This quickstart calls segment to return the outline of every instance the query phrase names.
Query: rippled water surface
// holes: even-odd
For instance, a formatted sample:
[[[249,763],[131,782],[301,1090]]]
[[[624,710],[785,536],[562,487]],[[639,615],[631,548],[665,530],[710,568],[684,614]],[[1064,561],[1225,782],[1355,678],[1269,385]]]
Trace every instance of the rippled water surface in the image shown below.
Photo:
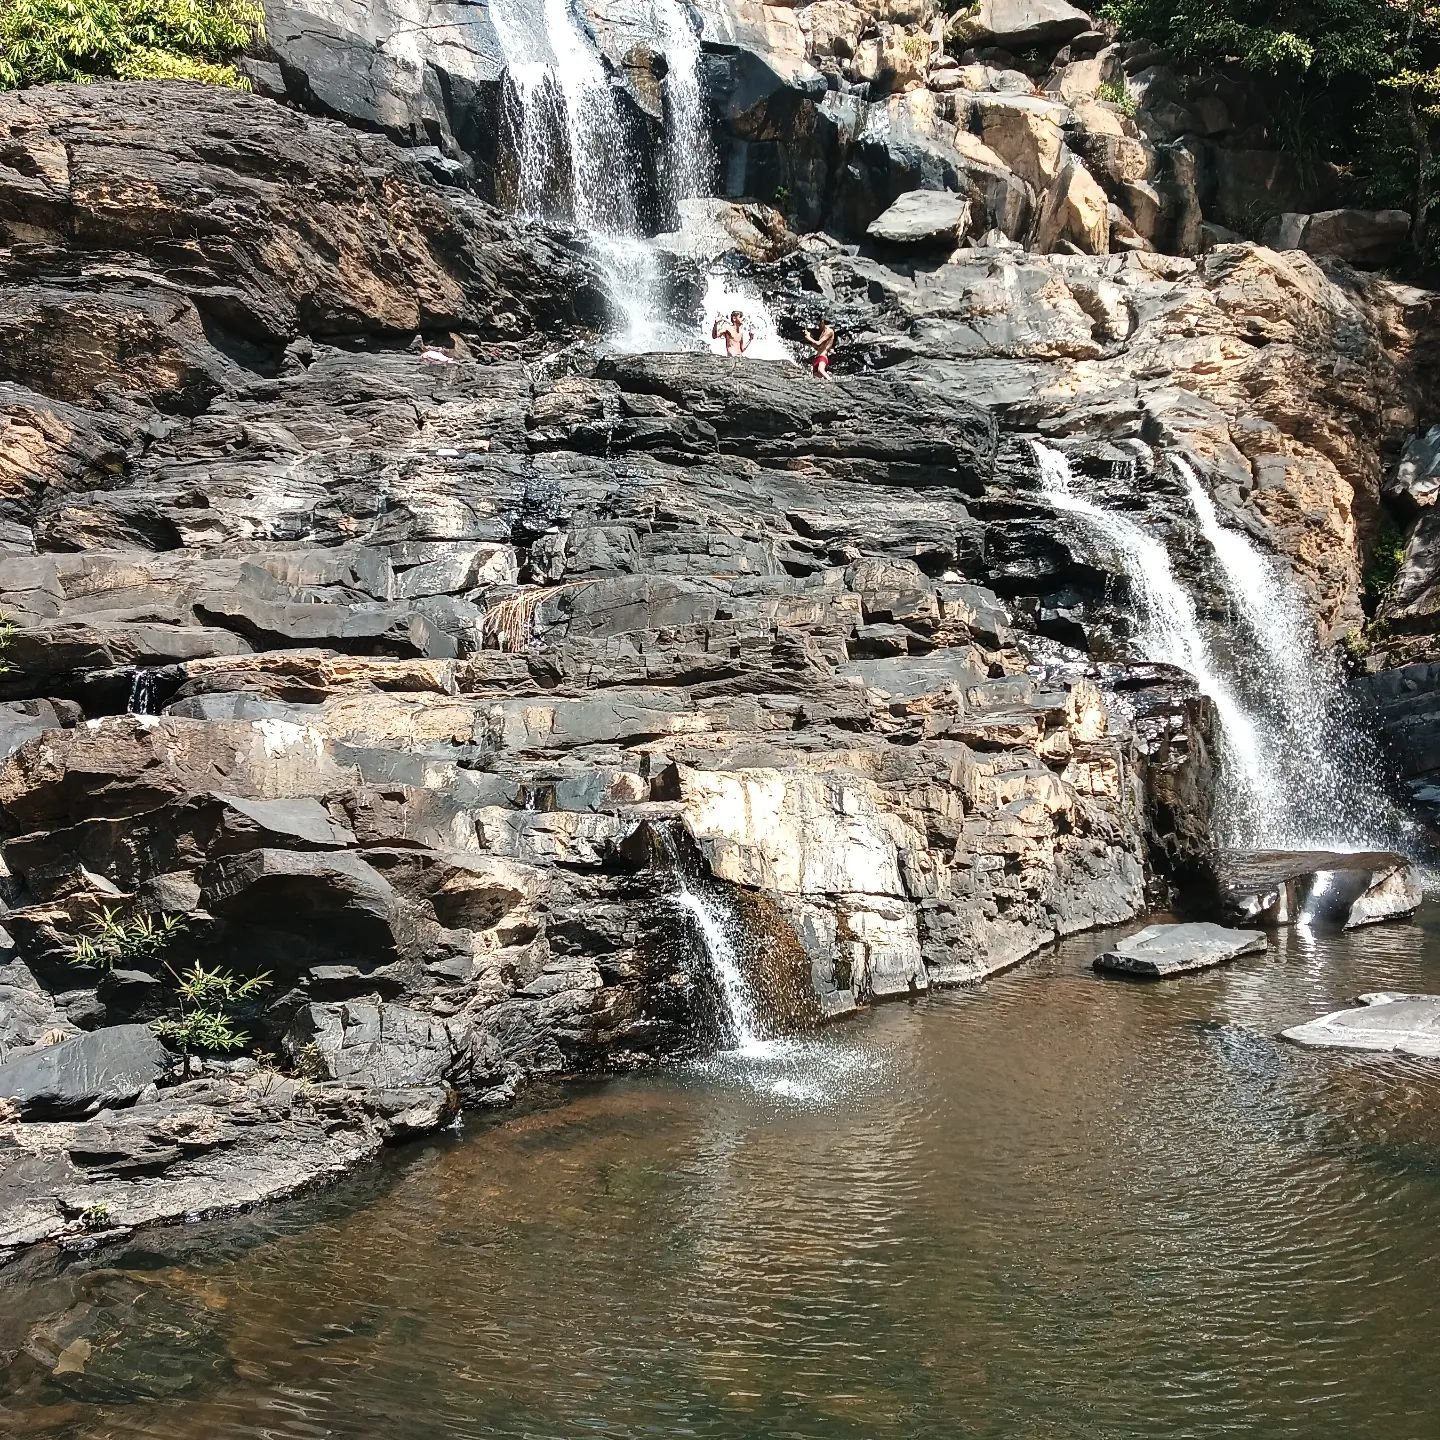
[[[61,1437],[155,1437],[159,1440],[481,1437],[700,1437],[709,1440],[1115,1437],[1354,1437],[1413,1440],[1440,1434],[1440,1063],[1305,1052],[1275,1041],[1274,1032],[1372,989],[1440,990],[1440,937],[1431,921],[1327,939],[1286,936],[1269,956],[1159,986],[1097,978],[1086,968],[1102,937],[1085,937],[980,989],[882,1008],[785,1053],[719,1058],[688,1070],[572,1090],[560,1104],[407,1152],[332,1192],[238,1221],[161,1234],[82,1263],[41,1256],[0,1281],[1,1431]]]

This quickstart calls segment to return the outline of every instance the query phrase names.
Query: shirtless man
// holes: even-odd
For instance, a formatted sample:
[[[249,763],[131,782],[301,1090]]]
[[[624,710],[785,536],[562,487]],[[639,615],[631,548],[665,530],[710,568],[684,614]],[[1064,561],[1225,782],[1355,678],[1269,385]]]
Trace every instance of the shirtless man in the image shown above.
[[[828,321],[822,319],[817,333],[812,334],[809,330],[804,332],[805,338],[814,352],[811,362],[812,374],[818,377],[832,378],[829,373],[831,353],[836,343],[836,333]]]
[[[722,317],[717,318],[712,328],[712,339],[724,339],[727,356],[735,357],[742,356],[747,352],[754,338],[753,333],[745,324],[743,312],[738,310],[731,312],[728,325]]]

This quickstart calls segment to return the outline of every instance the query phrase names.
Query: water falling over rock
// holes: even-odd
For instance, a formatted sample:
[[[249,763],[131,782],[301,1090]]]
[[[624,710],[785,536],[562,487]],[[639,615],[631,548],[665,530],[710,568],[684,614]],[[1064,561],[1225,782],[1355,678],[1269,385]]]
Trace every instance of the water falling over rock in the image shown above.
[[[514,205],[527,218],[572,227],[586,240],[599,265],[613,315],[612,343],[624,352],[708,349],[715,318],[742,309],[756,340],[746,354],[755,359],[792,359],[761,296],[713,271],[699,317],[670,317],[668,287],[660,258],[644,226],[637,178],[643,167],[619,100],[623,92],[611,77],[592,33],[566,0],[543,0],[543,26],[536,26],[519,0],[494,0],[489,11],[507,64],[505,119],[514,169]],[[649,0],[649,31],[664,62],[665,127],[661,206],[683,235],[689,226],[704,222],[704,207],[689,203],[710,193],[713,166],[701,73],[701,39],[697,24],[680,0]]]
[[[154,701],[155,678],[153,670],[137,666],[132,672],[130,689],[127,706],[127,713],[146,716],[155,714]]]
[[[764,1045],[753,998],[740,966],[731,932],[732,923],[712,898],[697,893],[682,881],[675,903],[694,919],[719,986],[729,1033],[734,1048],[743,1052],[756,1050]]]
[[[1216,822],[1226,844],[1254,844],[1264,817],[1284,803],[1257,721],[1238,698],[1230,678],[1223,674],[1200,623],[1194,602],[1176,578],[1166,547],[1129,515],[1106,509],[1081,493],[1065,455],[1036,441],[1034,445],[1044,494],[1057,511],[1074,516],[1085,530],[1111,547],[1121,559],[1136,605],[1136,647],[1144,659],[1185,670],[1214,705],[1221,729],[1222,791],[1218,799]]]
[[[1259,648],[1238,639],[1233,649],[1274,740],[1269,756],[1283,787],[1283,805],[1273,813],[1260,838],[1271,845],[1311,849],[1380,848],[1396,843],[1396,808],[1385,794],[1374,746],[1357,719],[1334,656],[1320,648],[1315,625],[1287,567],[1238,530],[1222,524],[1214,502],[1193,467],[1182,456],[1170,456],[1205,539],[1216,556],[1235,614]]]
[[[1288,571],[1239,531],[1222,525],[1214,504],[1192,467],[1180,457],[1172,457],[1208,551],[1212,551],[1239,624],[1227,629],[1202,618],[1194,600],[1177,579],[1167,547],[1129,514],[1108,509],[1083,494],[1064,454],[1037,442],[1034,446],[1044,492],[1057,511],[1072,515],[1119,557],[1135,600],[1136,647],[1143,658],[1185,670],[1214,705],[1221,732],[1221,781],[1214,820],[1217,841],[1224,847],[1249,850],[1386,849],[1396,845],[1396,809],[1385,795],[1363,731],[1352,714],[1334,660],[1320,651],[1313,623]]]

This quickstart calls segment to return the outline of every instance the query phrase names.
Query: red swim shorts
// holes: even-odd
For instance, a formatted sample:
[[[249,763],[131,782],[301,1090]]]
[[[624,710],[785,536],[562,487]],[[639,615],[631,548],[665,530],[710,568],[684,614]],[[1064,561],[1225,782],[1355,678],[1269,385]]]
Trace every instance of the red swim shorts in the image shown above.
[[[828,373],[830,358],[827,354],[819,354],[814,357],[812,361],[812,374],[817,376]]]

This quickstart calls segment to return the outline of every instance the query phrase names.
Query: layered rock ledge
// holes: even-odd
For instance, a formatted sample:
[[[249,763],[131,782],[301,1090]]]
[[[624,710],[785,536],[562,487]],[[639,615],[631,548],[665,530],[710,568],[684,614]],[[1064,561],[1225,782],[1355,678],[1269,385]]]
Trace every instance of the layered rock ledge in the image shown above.
[[[714,1041],[720,996],[651,838],[670,835],[748,930],[755,979],[805,1017],[980,977],[1065,934],[1134,916],[1156,879],[1200,864],[1209,786],[1209,711],[1178,673],[1109,663],[1126,635],[1120,567],[1064,534],[1039,492],[1028,436],[1073,437],[1073,462],[1165,526],[1177,524],[1176,483],[1150,447],[1183,447],[1215,467],[1227,513],[1294,558],[1332,628],[1357,606],[1354,517],[1380,485],[1379,449],[1410,414],[1400,354],[1426,298],[1245,245],[1203,257],[1029,256],[1003,244],[962,249],[950,264],[885,263],[817,239],[768,272],[779,309],[801,317],[822,301],[851,336],[852,373],[828,384],[788,366],[694,354],[621,357],[592,344],[601,300],[582,249],[494,210],[434,157],[258,99],[175,86],[97,86],[0,97],[6,159],[0,170],[0,609],[16,626],[0,678],[7,964],[0,982],[0,1061],[17,1065],[78,1035],[153,1019],[160,1001],[142,973],[98,974],[75,964],[75,942],[104,910],[178,917],[187,956],[274,981],[248,1023],[269,1058],[77,1103],[75,1114],[3,1125],[0,1249],[249,1202],[329,1176],[395,1137],[446,1124],[458,1104],[505,1104],[529,1077],[642,1066]],[[430,367],[416,342],[451,334],[458,364]]]

